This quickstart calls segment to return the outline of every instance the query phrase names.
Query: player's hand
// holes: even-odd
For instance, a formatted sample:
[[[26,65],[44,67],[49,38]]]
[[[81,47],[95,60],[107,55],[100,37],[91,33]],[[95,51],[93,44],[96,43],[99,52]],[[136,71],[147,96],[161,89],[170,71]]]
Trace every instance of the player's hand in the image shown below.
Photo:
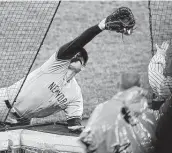
[[[165,56],[169,46],[169,41],[164,41],[161,46],[160,48],[156,43],[155,46],[156,48],[158,53],[159,53]]]
[[[156,43],[155,45],[157,50],[157,54],[158,53],[164,56],[165,58],[165,68],[163,70],[163,75],[166,77],[172,77],[172,55],[171,50],[168,50],[170,42],[168,39],[168,41],[164,41],[161,46],[160,48]]]

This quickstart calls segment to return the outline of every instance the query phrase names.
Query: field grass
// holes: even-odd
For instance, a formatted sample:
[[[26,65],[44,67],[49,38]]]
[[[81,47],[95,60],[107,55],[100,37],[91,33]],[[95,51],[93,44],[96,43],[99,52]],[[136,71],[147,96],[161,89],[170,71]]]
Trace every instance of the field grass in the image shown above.
[[[132,10],[136,20],[136,28],[134,32],[131,36],[125,36],[122,40],[122,35],[114,32],[105,31],[100,34],[88,44],[85,47],[88,52],[89,56],[89,60],[87,66],[84,71],[77,75],[77,79],[82,89],[84,101],[84,112],[83,117],[85,118],[89,117],[96,105],[105,101],[112,97],[117,91],[117,86],[118,78],[121,72],[137,72],[141,74],[142,78],[142,83],[143,87],[148,88],[147,69],[148,64],[151,57],[151,50],[150,35],[149,26],[148,1],[62,1],[59,9],[52,24],[49,32],[47,36],[39,54],[35,62],[33,69],[37,68],[42,64],[56,51],[58,51],[58,48],[65,43],[73,39],[89,27],[96,24],[101,20],[111,13],[113,9],[123,6],[129,7]],[[44,119],[35,119],[36,122],[56,121],[58,116],[59,118],[59,113],[58,113]]]

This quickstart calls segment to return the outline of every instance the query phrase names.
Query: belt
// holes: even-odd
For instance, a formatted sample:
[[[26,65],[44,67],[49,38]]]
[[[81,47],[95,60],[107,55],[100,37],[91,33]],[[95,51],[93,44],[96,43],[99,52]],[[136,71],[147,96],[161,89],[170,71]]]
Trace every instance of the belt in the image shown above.
[[[13,124],[16,125],[29,125],[30,124],[30,120],[25,118],[22,118],[16,111],[12,106],[9,101],[10,100],[4,100],[5,103],[8,109],[11,109],[11,112],[10,113],[15,117],[18,122],[19,123]],[[12,124],[11,125],[12,127]]]
[[[152,100],[152,109],[155,110],[159,110],[162,105],[165,101],[166,100],[162,101],[158,101]]]
[[[10,100],[4,100],[5,103],[8,109],[11,109],[11,113],[17,118],[15,119],[20,119],[21,117],[20,116],[12,106],[9,101]]]

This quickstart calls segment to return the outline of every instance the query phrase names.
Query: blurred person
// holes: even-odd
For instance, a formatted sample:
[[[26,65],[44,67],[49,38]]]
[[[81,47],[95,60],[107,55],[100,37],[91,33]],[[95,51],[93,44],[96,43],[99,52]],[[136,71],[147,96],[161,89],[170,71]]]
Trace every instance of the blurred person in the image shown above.
[[[13,93],[13,89],[17,88],[19,89],[23,79],[19,81],[11,86],[0,90],[1,94],[5,95],[0,104],[0,109],[3,109],[2,112],[11,109],[11,111],[6,121],[10,123],[12,122],[18,124],[29,124],[31,118],[39,118],[48,116],[56,112],[63,110],[65,112],[68,125],[68,129],[73,131],[82,129],[83,127],[81,123],[83,111],[83,99],[81,90],[74,76],[81,71],[86,65],[88,60],[88,56],[87,52],[83,47],[91,41],[94,37],[100,33],[105,30],[109,30],[126,35],[131,35],[135,22],[134,17],[130,9],[125,7],[121,7],[104,19],[99,23],[91,27],[86,30],[79,36],[73,40],[60,47],[58,51],[53,54],[43,65],[35,70],[29,74],[13,106],[11,103],[14,102],[8,99]],[[2,122],[5,116],[3,113],[0,117],[0,119]]]
[[[119,92],[116,93],[115,96],[105,102],[98,105],[93,112],[85,128],[80,135],[80,141],[85,145],[85,149],[87,153],[171,153],[172,131],[171,133],[172,125],[171,121],[172,117],[172,99],[168,100],[161,106],[159,110],[155,110],[149,109],[147,103],[147,99],[148,91],[140,87],[139,74],[125,73],[121,74],[121,78],[118,84],[119,88]]]
[[[156,43],[155,45],[157,50],[155,54],[150,61],[148,68],[148,76],[150,85],[153,91],[154,95],[152,103],[152,108],[155,109],[159,109],[160,107],[171,94],[172,92],[172,62],[171,53],[170,55],[171,50],[168,50],[169,46],[169,41],[164,41],[160,48]]]

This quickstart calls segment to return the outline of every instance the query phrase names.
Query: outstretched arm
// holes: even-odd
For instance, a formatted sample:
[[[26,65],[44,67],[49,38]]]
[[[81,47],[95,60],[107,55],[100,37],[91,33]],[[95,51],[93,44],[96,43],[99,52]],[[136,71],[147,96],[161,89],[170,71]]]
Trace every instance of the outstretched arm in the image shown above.
[[[105,19],[103,20],[98,24],[89,28],[86,30],[79,36],[72,41],[69,42],[64,45],[60,48],[58,53],[57,55],[58,59],[63,59],[65,60],[70,59],[79,52],[79,49],[77,48],[81,48],[83,47],[88,43],[97,35],[102,32],[105,28]]]
[[[97,35],[105,29],[118,32],[118,33],[122,33],[126,35],[130,35],[132,32],[135,25],[135,21],[134,16],[129,8],[125,7],[121,7],[115,10],[115,11],[100,22],[99,24],[92,27],[91,27],[85,31],[78,37],[72,41],[62,46],[59,50],[58,55],[57,53],[57,58],[62,59],[70,59],[79,52],[79,49],[77,48],[81,48],[83,47],[89,42]]]

